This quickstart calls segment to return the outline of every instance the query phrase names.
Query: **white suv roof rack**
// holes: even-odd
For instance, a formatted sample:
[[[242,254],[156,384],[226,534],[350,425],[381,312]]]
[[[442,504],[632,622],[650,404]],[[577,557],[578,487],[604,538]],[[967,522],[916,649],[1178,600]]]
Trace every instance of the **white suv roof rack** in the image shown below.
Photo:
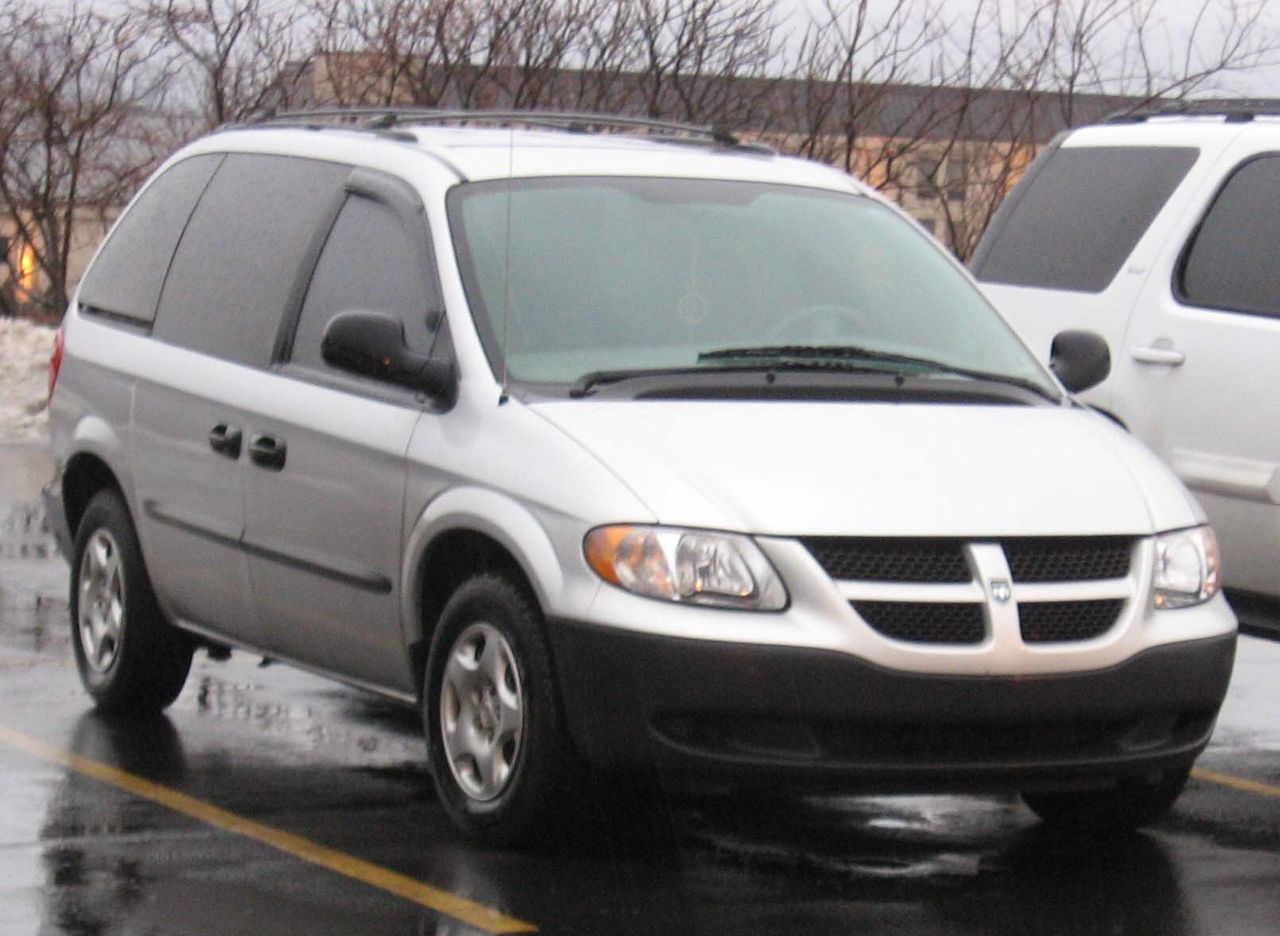
[[[1224,98],[1166,102],[1134,110],[1115,113],[1106,118],[1104,122],[1110,124],[1141,123],[1151,118],[1189,116],[1221,116],[1228,122],[1250,122],[1256,117],[1280,116],[1280,99],[1270,98]]]

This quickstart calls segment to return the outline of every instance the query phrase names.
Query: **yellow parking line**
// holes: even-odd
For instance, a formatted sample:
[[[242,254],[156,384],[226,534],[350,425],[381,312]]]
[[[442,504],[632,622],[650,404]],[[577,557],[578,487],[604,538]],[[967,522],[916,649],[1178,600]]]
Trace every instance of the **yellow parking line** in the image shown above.
[[[1201,780],[1260,795],[1280,798],[1280,786],[1273,785],[1197,767],[1192,769],[1192,776]]]
[[[534,924],[503,915],[499,911],[296,835],[253,821],[172,789],[110,766],[51,746],[0,725],[0,741],[41,759],[65,766],[77,772],[210,825],[257,841],[300,859],[370,885],[490,933],[528,933],[538,931]]]

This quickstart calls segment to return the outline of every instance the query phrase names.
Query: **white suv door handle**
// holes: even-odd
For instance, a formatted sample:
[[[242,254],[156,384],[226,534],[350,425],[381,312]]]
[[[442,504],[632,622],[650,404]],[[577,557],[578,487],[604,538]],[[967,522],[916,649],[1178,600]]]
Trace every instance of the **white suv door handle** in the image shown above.
[[[1156,347],[1139,347],[1131,349],[1131,358],[1140,363],[1158,365],[1179,366],[1185,362],[1185,353],[1172,348]]]

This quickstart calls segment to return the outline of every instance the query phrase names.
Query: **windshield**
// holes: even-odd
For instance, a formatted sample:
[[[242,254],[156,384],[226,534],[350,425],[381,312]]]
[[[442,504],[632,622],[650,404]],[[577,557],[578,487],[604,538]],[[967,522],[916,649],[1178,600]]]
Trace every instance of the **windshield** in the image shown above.
[[[1029,381],[1053,391],[1050,379],[975,289],[918,229],[867,197],[788,186],[726,181],[618,178],[561,178],[473,183],[457,187],[450,195],[451,224],[469,298],[494,371],[521,382],[570,383],[590,372],[724,366],[724,359],[705,355],[715,350],[784,347],[855,348],[882,354],[870,365],[902,370],[883,355],[904,356]]]

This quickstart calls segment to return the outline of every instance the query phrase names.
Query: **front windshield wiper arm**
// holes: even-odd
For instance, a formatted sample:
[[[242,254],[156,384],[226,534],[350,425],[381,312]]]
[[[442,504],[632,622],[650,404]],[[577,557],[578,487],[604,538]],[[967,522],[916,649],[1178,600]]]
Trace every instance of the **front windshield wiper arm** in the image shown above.
[[[677,376],[707,372],[709,368],[692,366],[683,367],[601,370],[589,372],[582,375],[573,383],[569,390],[570,397],[579,398],[588,395],[596,386],[619,382],[624,380],[654,376]]]
[[[820,362],[865,360],[912,367],[1010,385],[1027,390],[1054,402],[1061,402],[1061,397],[1050,389],[1032,380],[1011,375],[960,366],[933,359],[849,345],[778,345],[718,349],[699,353],[697,361],[768,361],[787,364],[810,361],[822,366]]]
[[[594,371],[582,375],[570,386],[569,397],[578,398],[588,395],[598,385],[657,376],[704,376],[709,374],[770,372],[781,370],[830,370],[884,373],[884,368],[859,365],[852,360],[815,359],[806,361],[793,358],[761,355],[759,360],[754,360],[755,355],[748,355],[737,361],[729,357],[723,358],[727,364],[713,367],[693,365],[689,366],[606,370]],[[698,360],[716,361],[721,359],[700,354]],[[706,352],[715,356],[721,352]]]

